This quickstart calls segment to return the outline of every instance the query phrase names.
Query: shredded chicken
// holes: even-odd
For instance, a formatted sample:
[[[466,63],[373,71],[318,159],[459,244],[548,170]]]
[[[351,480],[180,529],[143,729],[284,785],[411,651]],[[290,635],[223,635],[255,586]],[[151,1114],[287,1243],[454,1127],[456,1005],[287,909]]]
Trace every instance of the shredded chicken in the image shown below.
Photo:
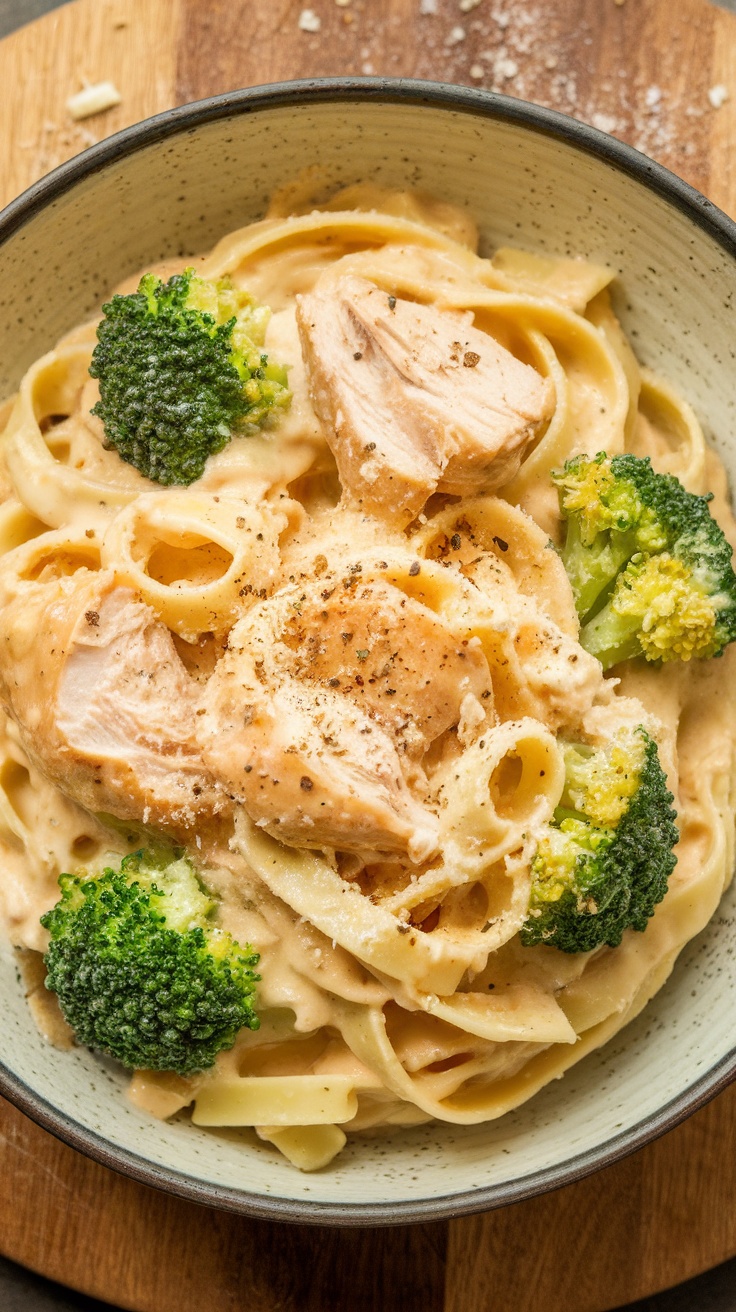
[[[227,807],[228,797],[204,766],[194,732],[197,686],[185,671],[170,634],[150,607],[140,602],[130,590],[116,585],[113,573],[81,570],[72,576],[28,586],[6,605],[2,617],[4,636],[0,649],[0,696],[19,727],[27,754],[59,788],[87,809],[155,825],[176,833]]]
[[[297,298],[300,336],[310,378],[311,398],[336,459],[344,495],[371,513],[408,523],[436,490],[460,495],[493,489],[513,477],[525,452],[553,411],[554,386],[471,323],[472,315],[410,302],[388,294],[366,279],[347,275],[314,292]]]

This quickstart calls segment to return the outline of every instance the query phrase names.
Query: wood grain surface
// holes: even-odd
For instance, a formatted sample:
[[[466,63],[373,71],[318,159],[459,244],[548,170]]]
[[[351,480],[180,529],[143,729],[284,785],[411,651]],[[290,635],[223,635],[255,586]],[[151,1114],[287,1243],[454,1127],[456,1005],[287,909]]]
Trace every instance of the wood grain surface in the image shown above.
[[[443,1224],[357,1232],[270,1225],[200,1208],[140,1186],[79,1156],[0,1099],[0,1252],[44,1274],[92,1295],[144,1312],[394,1312],[601,1312],[684,1280],[736,1253],[736,1086],[680,1127],[626,1160],[564,1190],[493,1213]],[[701,0],[436,0],[311,0],[308,6],[321,22],[317,33],[300,29],[301,0],[76,0],[0,42],[4,132],[0,138],[0,201],[6,202],[55,165],[119,128],[178,103],[243,86],[295,77],[350,74],[423,77],[497,89],[573,114],[634,144],[696,185],[727,211],[736,215],[736,17]],[[110,78],[123,94],[120,106],[77,125],[67,116],[66,99],[84,84]],[[715,109],[707,93],[723,84],[731,97]]]

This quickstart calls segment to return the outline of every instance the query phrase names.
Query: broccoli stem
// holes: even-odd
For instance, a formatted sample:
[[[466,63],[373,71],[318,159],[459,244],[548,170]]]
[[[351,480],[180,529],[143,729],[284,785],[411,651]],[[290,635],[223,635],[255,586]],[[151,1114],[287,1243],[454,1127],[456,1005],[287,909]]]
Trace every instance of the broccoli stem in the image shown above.
[[[617,613],[609,602],[582,627],[580,635],[581,646],[600,661],[605,671],[622,661],[641,655],[642,649],[639,637],[640,619],[637,615],[622,616]]]
[[[561,554],[564,566],[572,587],[576,608],[583,622],[602,607],[613,588],[620,571],[638,550],[634,534],[613,532],[600,533],[591,545],[585,543],[581,535],[580,522],[572,516],[567,522],[567,539]]]

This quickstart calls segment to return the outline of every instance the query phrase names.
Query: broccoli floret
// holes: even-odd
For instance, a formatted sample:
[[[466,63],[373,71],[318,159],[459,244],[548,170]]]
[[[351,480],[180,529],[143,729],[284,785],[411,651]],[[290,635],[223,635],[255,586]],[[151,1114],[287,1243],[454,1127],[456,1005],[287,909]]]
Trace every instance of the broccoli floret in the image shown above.
[[[89,373],[99,381],[100,399],[91,412],[102,419],[107,441],[145,476],[159,483],[189,485],[202,475],[207,458],[225,447],[233,435],[253,431],[290,402],[285,366],[272,363],[262,349],[270,311],[223,280],[216,283],[195,276],[191,267],[163,283],[153,274],[144,275],[135,293],[114,296],[104,307]]]
[[[253,1009],[258,957],[249,947],[241,948],[227,933],[210,924],[215,904],[201,885],[191,862],[179,852],[148,850],[126,856],[118,868],[105,867],[98,876],[60,875],[61,899],[40,921],[50,933],[46,986],[57,994],[63,1014],[83,1044],[111,1055],[128,1067],[172,1071],[185,1076],[212,1066],[219,1051],[232,1046],[239,1029],[260,1026]]]
[[[617,947],[626,928],[643,931],[657,904],[664,898],[676,858],[672,850],[678,839],[672,802],[654,740],[641,728],[620,734],[607,747],[568,746],[565,752],[566,783],[560,807],[541,836],[532,866],[532,883],[528,917],[519,935],[523,946],[546,944],[569,953],[587,952],[603,945]]]
[[[562,559],[571,582],[581,625],[580,643],[607,668],[619,661],[642,655],[649,661],[717,657],[736,636],[736,576],[731,564],[732,549],[709,509],[710,496],[690,494],[674,476],[655,473],[648,458],[625,455],[610,457],[600,452],[595,458],[576,457],[551,476],[557,484],[567,532]]]

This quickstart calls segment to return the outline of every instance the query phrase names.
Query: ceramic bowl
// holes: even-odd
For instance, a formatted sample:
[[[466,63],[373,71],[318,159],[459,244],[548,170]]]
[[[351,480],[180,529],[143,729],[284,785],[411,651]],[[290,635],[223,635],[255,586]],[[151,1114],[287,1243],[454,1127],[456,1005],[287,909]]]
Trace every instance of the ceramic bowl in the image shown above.
[[[25,368],[67,330],[92,313],[112,284],[153,259],[202,251],[223,233],[261,217],[272,189],[291,181],[306,164],[319,165],[326,195],[340,185],[366,179],[391,186],[417,185],[470,210],[480,225],[484,253],[498,244],[518,244],[560,255],[575,255],[614,265],[621,275],[620,313],[642,361],[675,382],[696,409],[732,474],[736,461],[731,314],[736,287],[736,226],[697,193],[650,160],[590,127],[521,101],[455,87],[365,79],[298,83],[241,91],[162,114],[93,147],[31,188],[0,216],[0,397],[14,391]],[[123,1072],[83,1050],[58,1052],[41,1041],[28,1012],[10,948],[0,948],[1,1040],[0,1091],[41,1124],[85,1153],[140,1180],[205,1203],[266,1217],[325,1223],[379,1224],[454,1215],[505,1204],[574,1180],[628,1153],[684,1118],[736,1076],[732,1005],[736,976],[733,892],[708,928],[683,951],[671,978],[637,1021],[522,1108],[497,1122],[470,1128],[436,1125],[355,1140],[330,1168],[303,1176],[249,1132],[209,1132],[180,1119],[160,1124],[127,1104]]]

